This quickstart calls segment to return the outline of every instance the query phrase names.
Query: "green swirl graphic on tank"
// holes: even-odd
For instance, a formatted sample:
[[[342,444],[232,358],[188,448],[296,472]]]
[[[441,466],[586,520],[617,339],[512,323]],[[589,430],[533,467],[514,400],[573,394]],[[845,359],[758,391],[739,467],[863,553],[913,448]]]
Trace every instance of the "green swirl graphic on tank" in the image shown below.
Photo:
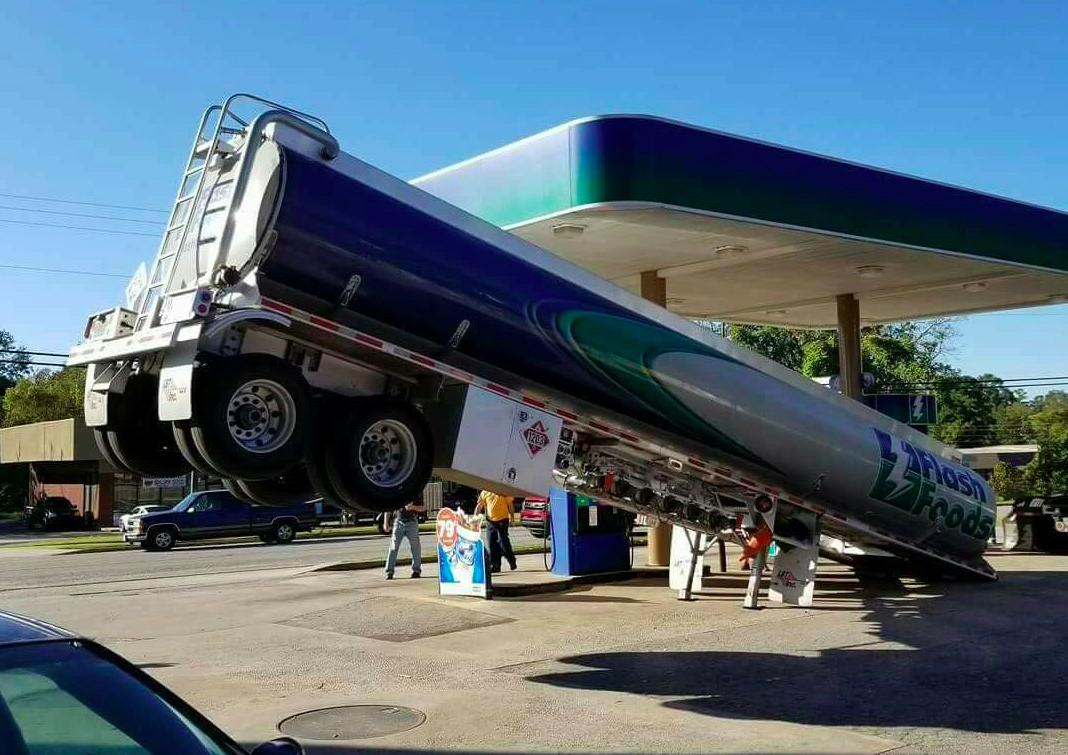
[[[558,332],[578,358],[616,391],[658,415],[679,434],[703,442],[761,478],[802,495],[811,492],[820,478],[818,498],[839,512],[896,535],[967,559],[982,554],[994,523],[994,498],[986,482],[944,454],[946,447],[858,404],[852,411],[807,393],[751,366],[682,335],[648,324],[606,314],[571,310],[557,316]]]

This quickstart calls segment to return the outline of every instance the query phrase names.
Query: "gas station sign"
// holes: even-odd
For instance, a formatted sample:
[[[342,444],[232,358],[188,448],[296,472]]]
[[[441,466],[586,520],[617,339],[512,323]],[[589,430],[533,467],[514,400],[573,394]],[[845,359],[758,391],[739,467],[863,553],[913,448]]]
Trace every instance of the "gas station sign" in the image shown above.
[[[867,404],[877,411],[901,423],[912,425],[929,425],[937,423],[937,406],[935,396],[924,394],[869,394],[864,397]]]

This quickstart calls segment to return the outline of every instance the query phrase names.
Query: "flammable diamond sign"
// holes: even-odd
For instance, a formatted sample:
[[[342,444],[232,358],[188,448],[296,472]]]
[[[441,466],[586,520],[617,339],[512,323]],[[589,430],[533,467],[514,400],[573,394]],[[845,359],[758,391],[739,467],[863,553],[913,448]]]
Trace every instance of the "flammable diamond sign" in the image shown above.
[[[529,453],[533,457],[550,443],[547,429],[540,419],[524,430],[522,434]]]

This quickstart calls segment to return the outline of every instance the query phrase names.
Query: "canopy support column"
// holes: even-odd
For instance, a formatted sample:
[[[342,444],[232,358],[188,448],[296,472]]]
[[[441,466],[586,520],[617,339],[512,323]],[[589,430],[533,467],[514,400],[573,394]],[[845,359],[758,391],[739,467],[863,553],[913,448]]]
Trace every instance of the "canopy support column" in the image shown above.
[[[862,365],[859,302],[853,294],[841,294],[836,297],[837,309],[837,326],[839,350],[839,379],[840,389],[843,394],[858,401],[862,400]]]
[[[668,522],[662,522],[648,528],[647,565],[652,566],[668,566],[670,561],[671,526]],[[656,270],[642,272],[640,276],[640,295],[645,299],[662,307],[666,307],[667,294],[666,289],[667,282],[665,278],[660,277]]]

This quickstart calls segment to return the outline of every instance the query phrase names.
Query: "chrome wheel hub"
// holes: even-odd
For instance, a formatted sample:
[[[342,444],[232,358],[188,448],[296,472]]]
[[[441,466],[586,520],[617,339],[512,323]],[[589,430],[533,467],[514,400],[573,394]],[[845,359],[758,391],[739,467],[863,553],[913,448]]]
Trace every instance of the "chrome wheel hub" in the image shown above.
[[[404,483],[411,475],[414,470],[417,458],[417,448],[414,436],[409,428],[403,423],[393,420],[381,420],[370,426],[365,432],[361,439],[359,451],[359,464],[366,478],[379,487],[396,487]]]
[[[291,437],[296,424],[296,404],[291,394],[278,383],[264,379],[255,379],[247,382],[235,391],[228,404],[227,425],[232,439],[245,450],[254,453],[268,453],[284,445]]]

